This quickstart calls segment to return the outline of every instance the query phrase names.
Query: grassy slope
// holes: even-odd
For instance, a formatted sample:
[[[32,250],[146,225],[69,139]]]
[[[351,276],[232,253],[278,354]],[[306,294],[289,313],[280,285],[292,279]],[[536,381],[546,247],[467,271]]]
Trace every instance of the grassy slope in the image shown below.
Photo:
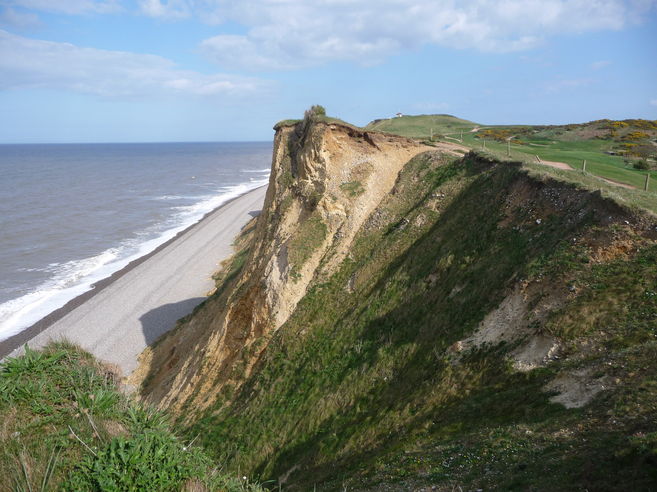
[[[194,490],[256,491],[261,489],[234,475],[217,473],[213,463],[198,446],[192,446],[176,437],[164,414],[152,411],[135,403],[119,392],[113,375],[86,353],[68,345],[58,344],[39,352],[29,350],[25,356],[5,361],[0,367],[0,485],[0,491],[33,491],[68,490],[74,491],[179,490],[184,487]]]
[[[372,122],[364,128],[368,130],[387,132],[413,138],[423,138],[428,139],[431,135],[432,129],[434,135],[442,134],[444,135],[449,134],[460,135],[460,131],[468,132],[479,125],[470,121],[461,119],[448,115],[420,115],[416,116],[405,116],[398,118],[385,119]]]
[[[571,489],[608,490],[646,489],[657,480],[657,373],[654,361],[657,354],[657,247],[650,245],[635,254],[600,264],[590,261],[590,251],[570,239],[597,233],[599,215],[624,216],[619,207],[564,183],[531,181],[517,165],[488,165],[473,157],[452,164],[423,154],[407,165],[394,192],[359,236],[349,259],[327,282],[315,286],[270,343],[253,375],[230,406],[212,408],[190,429],[216,457],[225,458],[231,467],[273,479],[289,474],[292,489],[356,487],[376,489],[434,485],[451,491],[452,487],[559,490]],[[582,343],[587,343],[586,355],[558,360],[547,367],[522,374],[512,370],[505,356],[513,347],[500,344],[467,353],[456,363],[448,347],[471,333],[486,314],[498,305],[515,281],[522,278],[536,281],[547,278],[554,289],[564,289],[576,281],[579,295],[575,301],[534,328],[560,336],[568,354],[579,354]],[[585,408],[568,410],[552,402],[542,388],[558,371],[586,366],[615,379],[615,384]],[[513,211],[513,222],[503,225],[510,189],[524,183],[548,203],[526,202]],[[548,204],[553,189],[570,197],[536,223],[534,215]],[[612,306],[596,315],[596,305]]]
[[[592,174],[632,185],[643,190],[646,172],[637,170],[626,164],[621,157],[605,154],[606,151],[615,149],[619,143],[608,138],[589,138],[581,134],[583,126],[585,130],[587,125],[567,125],[563,127],[537,127],[528,134],[523,131],[534,127],[518,126],[500,126],[484,126],[487,129],[510,130],[512,134],[521,133],[522,145],[512,142],[512,159],[524,161],[532,160],[536,154],[542,159],[567,163],[577,169],[581,169],[583,160],[587,160],[587,171]],[[463,144],[479,150],[484,145],[477,133],[470,133],[478,124],[446,115],[424,115],[422,116],[407,116],[385,120],[368,125],[366,129],[384,131],[413,138],[428,139],[432,128],[437,138],[451,137],[460,139],[460,131],[463,130]],[[487,139],[487,149],[506,155],[507,144]],[[657,171],[651,171],[652,180],[657,179]],[[591,123],[596,129],[598,125]]]

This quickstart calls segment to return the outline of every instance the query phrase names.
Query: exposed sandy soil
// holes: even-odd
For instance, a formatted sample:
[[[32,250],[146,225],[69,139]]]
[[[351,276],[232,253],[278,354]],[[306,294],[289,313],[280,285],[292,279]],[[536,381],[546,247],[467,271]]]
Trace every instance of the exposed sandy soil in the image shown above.
[[[542,160],[541,158],[540,163],[547,166],[559,169],[568,170],[573,170],[573,169],[569,164],[561,162],[556,161],[552,161]]]
[[[603,178],[598,176],[599,178],[600,179],[608,183],[622,187],[628,189],[636,189],[636,187],[628,184],[613,180],[607,178]]]
[[[437,149],[445,152],[451,155],[461,156],[468,153],[471,149],[463,145],[458,144],[449,142],[438,142],[435,144]]]
[[[550,402],[562,404],[567,408],[581,408],[590,401],[599,393],[605,389],[608,378],[604,376],[594,380],[591,369],[580,369],[565,373],[560,374],[553,380],[544,387],[544,391],[557,393],[550,398]]]

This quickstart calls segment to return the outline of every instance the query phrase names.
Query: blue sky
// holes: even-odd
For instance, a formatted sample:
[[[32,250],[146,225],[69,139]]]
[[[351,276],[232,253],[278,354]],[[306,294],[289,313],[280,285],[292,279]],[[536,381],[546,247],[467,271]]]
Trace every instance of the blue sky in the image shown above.
[[[407,114],[447,113],[485,124],[559,124],[605,118],[657,118],[657,0],[167,0],[0,0],[0,143],[271,140],[273,124],[280,119],[300,117],[311,104],[324,104],[329,114],[359,125],[400,112]]]

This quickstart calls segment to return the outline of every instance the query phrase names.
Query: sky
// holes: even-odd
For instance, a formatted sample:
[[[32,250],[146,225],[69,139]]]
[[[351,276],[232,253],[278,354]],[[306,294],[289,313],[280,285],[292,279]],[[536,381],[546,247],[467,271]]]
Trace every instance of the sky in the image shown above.
[[[657,0],[122,0],[0,0],[0,143],[219,141],[269,141],[273,135],[272,126],[281,119],[300,118],[313,103],[325,106],[328,114],[359,125],[400,112],[407,114],[450,114],[484,124],[566,124],[600,119],[657,118]]]

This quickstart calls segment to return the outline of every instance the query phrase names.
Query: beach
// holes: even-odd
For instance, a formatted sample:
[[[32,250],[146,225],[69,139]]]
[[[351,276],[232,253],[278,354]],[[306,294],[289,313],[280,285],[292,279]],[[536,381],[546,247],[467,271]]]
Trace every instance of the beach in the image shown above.
[[[130,374],[137,366],[137,356],[148,346],[173,327],[178,319],[190,313],[215,286],[211,275],[219,269],[220,262],[231,255],[233,239],[247,223],[261,211],[267,186],[262,186],[224,204],[150,254],[131,263],[108,279],[97,284],[94,289],[80,296],[32,327],[0,343],[0,357],[20,355],[26,342],[32,348],[39,348],[54,340],[66,340],[81,347],[103,361],[118,366],[124,375]]]

